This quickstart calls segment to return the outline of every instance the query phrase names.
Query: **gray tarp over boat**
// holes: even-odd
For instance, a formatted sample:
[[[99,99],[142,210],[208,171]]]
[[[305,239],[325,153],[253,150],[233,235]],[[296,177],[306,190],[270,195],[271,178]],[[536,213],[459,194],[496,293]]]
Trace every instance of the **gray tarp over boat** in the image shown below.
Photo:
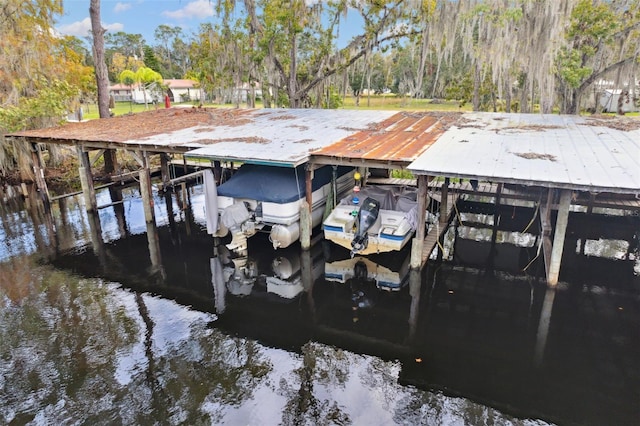
[[[218,196],[253,199],[259,201],[285,204],[306,197],[305,182],[305,170],[303,165],[296,168],[269,166],[250,164],[243,164],[231,178],[217,188]],[[314,171],[312,186],[313,192],[331,181],[332,175],[332,166],[326,166]],[[354,169],[349,167],[339,166],[337,170],[337,178]]]

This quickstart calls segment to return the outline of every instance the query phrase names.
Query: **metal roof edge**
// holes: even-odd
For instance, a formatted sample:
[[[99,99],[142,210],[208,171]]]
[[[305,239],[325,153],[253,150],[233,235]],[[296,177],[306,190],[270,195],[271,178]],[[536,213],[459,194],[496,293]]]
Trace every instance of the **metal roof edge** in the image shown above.
[[[228,157],[221,157],[207,156],[200,154],[190,154],[187,152],[183,154],[186,159],[217,161],[226,161],[242,163],[261,165],[277,167],[282,167],[295,168],[310,161],[308,157],[299,161],[277,161],[253,159],[227,156]]]
[[[542,181],[508,178],[494,177],[466,174],[446,172],[439,172],[411,169],[410,167],[406,169],[417,175],[424,175],[438,177],[443,177],[465,179],[472,179],[480,181],[484,181],[498,183],[516,184],[530,186],[538,186],[547,188],[562,189],[600,193],[609,193],[635,195],[640,197],[640,187],[632,188],[615,187],[599,186],[583,184],[561,183],[550,181]]]

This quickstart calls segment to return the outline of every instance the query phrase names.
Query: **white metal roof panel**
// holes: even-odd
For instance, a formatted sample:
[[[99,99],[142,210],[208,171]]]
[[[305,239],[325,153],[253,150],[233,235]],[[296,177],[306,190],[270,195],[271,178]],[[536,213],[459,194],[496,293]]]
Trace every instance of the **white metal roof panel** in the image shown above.
[[[200,125],[128,141],[132,143],[167,146],[174,144],[188,145],[196,148],[186,153],[186,157],[226,161],[241,161],[260,164],[268,164],[284,166],[296,166],[307,161],[311,150],[326,146],[394,115],[396,111],[321,110],[315,109],[257,109],[248,111],[244,110],[241,116],[227,124],[213,125]]]
[[[629,126],[630,130],[618,129],[616,119],[604,119],[576,116],[529,114],[468,113],[455,125],[450,128],[426,151],[407,168],[416,174],[455,177],[600,192],[629,193],[640,194],[640,126]]]

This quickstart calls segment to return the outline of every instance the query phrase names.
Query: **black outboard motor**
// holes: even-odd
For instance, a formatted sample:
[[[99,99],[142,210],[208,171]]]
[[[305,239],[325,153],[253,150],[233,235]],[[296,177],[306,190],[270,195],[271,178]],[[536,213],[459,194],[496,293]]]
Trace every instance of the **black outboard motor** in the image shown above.
[[[363,202],[356,218],[356,230],[355,235],[351,243],[352,248],[351,253],[352,256],[357,253],[367,248],[368,242],[368,231],[374,224],[378,218],[380,207],[380,203],[373,198],[367,197]]]

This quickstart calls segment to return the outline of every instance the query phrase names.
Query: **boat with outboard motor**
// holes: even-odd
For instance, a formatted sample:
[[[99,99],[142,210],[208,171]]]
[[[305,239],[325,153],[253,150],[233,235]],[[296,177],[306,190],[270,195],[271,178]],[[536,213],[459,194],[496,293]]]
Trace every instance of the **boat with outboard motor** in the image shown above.
[[[359,254],[363,255],[401,250],[406,244],[414,233],[417,226],[417,188],[406,186],[382,185],[362,186],[356,186],[352,194],[342,198],[340,202],[323,222],[324,235],[326,239],[351,250],[352,255]]]
[[[213,236],[224,237],[231,233],[232,240],[226,247],[239,253],[246,252],[248,238],[260,231],[270,232],[269,238],[274,249],[287,247],[300,238],[300,205],[306,197],[305,170],[303,165],[293,168],[261,165],[245,163],[236,170],[227,181],[216,187],[215,197],[211,197],[207,207],[218,211],[219,216]],[[353,168],[340,166],[326,166],[315,170],[312,182],[312,193],[311,218],[313,227],[321,224],[327,200],[338,199],[344,196],[351,187],[353,180]]]

